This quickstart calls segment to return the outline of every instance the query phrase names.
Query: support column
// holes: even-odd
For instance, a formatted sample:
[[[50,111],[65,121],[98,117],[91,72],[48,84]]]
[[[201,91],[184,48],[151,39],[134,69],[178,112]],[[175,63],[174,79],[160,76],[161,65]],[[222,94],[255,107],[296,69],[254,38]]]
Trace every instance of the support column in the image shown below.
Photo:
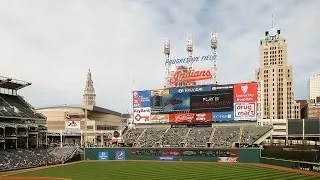
[[[48,139],[47,132],[45,136],[46,140],[45,138],[46,147],[48,147]]]
[[[104,147],[104,136],[102,132],[101,137],[101,147]]]
[[[28,138],[29,134],[27,137],[26,146],[26,148],[29,149],[29,136]]]
[[[62,132],[61,130],[60,135],[60,147],[63,147],[62,140],[63,142]]]
[[[81,138],[80,141],[80,147],[83,147],[83,135],[81,131],[80,138]]]
[[[36,139],[36,148],[40,147],[39,146],[39,134],[37,132]]]

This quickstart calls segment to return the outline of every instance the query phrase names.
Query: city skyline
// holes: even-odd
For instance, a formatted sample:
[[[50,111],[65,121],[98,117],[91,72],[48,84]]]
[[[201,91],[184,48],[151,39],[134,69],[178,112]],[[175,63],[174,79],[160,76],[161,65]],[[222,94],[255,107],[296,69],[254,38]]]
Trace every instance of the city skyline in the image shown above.
[[[194,55],[210,55],[209,39],[211,31],[218,32],[219,45],[218,50],[218,66],[217,77],[220,84],[254,80],[255,69],[259,67],[259,41],[272,26],[272,14],[275,14],[274,27],[281,30],[283,36],[287,39],[288,49],[288,63],[293,66],[295,99],[307,99],[307,81],[309,77],[320,72],[319,60],[320,56],[317,51],[320,47],[317,41],[320,37],[317,31],[320,25],[319,1],[302,2],[298,1],[216,1],[212,2],[204,1],[164,1],[158,2],[136,1],[103,1],[67,1],[61,2],[39,1],[34,0],[26,2],[10,1],[0,1],[0,10],[3,14],[0,18],[1,58],[3,62],[0,75],[32,82],[32,86],[20,91],[20,94],[36,107],[60,104],[82,104],[83,89],[88,68],[91,68],[95,90],[97,95],[96,104],[100,106],[123,112],[129,109],[131,89],[155,89],[164,86],[164,71],[163,38],[169,36],[172,44],[171,57],[176,58],[187,56],[185,49],[186,43],[186,36],[191,33],[194,40]],[[131,84],[134,77],[135,87]],[[252,8],[247,8],[248,2]]]

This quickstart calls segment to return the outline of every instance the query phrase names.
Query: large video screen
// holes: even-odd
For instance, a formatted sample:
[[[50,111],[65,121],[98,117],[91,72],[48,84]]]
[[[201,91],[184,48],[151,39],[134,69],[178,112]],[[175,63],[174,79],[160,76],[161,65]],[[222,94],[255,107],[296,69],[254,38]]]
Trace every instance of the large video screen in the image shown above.
[[[209,92],[196,92],[190,93],[190,111],[193,112],[216,112],[233,111],[233,89],[231,88],[229,89],[219,89]]]
[[[177,93],[173,94],[166,94],[162,96],[161,100],[163,112],[167,112],[182,111],[188,111],[190,108],[190,93]]]

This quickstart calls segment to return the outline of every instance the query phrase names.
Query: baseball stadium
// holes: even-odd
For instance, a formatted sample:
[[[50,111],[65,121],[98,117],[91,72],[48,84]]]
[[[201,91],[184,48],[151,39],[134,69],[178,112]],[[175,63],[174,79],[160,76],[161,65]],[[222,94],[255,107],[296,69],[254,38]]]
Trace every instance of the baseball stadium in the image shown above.
[[[192,40],[188,38],[187,45],[188,58],[170,59],[170,43],[167,38],[164,43],[165,65],[165,83],[162,88],[150,90],[132,90],[130,112],[126,114],[96,106],[93,84],[90,70],[88,71],[83,105],[66,105],[35,108],[17,91],[33,84],[31,83],[6,77],[0,77],[0,179],[25,180],[43,179],[52,180],[117,180],[121,179],[142,180],[182,179],[203,180],[209,179],[220,180],[232,179],[237,180],[257,179],[262,180],[272,179],[279,180],[299,179],[306,180],[320,179],[320,119],[288,119],[271,122],[267,119],[259,120],[259,84],[254,81],[237,82],[229,84],[221,84],[217,82],[217,33],[211,33],[211,54],[202,56],[193,56]],[[196,64],[207,63],[203,69]]]

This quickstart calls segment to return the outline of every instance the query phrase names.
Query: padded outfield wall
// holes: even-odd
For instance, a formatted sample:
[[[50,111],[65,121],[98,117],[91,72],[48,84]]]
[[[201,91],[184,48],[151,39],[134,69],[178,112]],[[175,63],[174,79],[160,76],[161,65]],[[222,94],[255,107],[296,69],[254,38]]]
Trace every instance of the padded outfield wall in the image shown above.
[[[195,161],[218,162],[237,162],[256,163],[260,162],[260,149],[253,148],[247,149],[223,149],[201,148],[86,148],[84,152],[84,159],[87,160],[151,160],[156,160],[179,161]]]

